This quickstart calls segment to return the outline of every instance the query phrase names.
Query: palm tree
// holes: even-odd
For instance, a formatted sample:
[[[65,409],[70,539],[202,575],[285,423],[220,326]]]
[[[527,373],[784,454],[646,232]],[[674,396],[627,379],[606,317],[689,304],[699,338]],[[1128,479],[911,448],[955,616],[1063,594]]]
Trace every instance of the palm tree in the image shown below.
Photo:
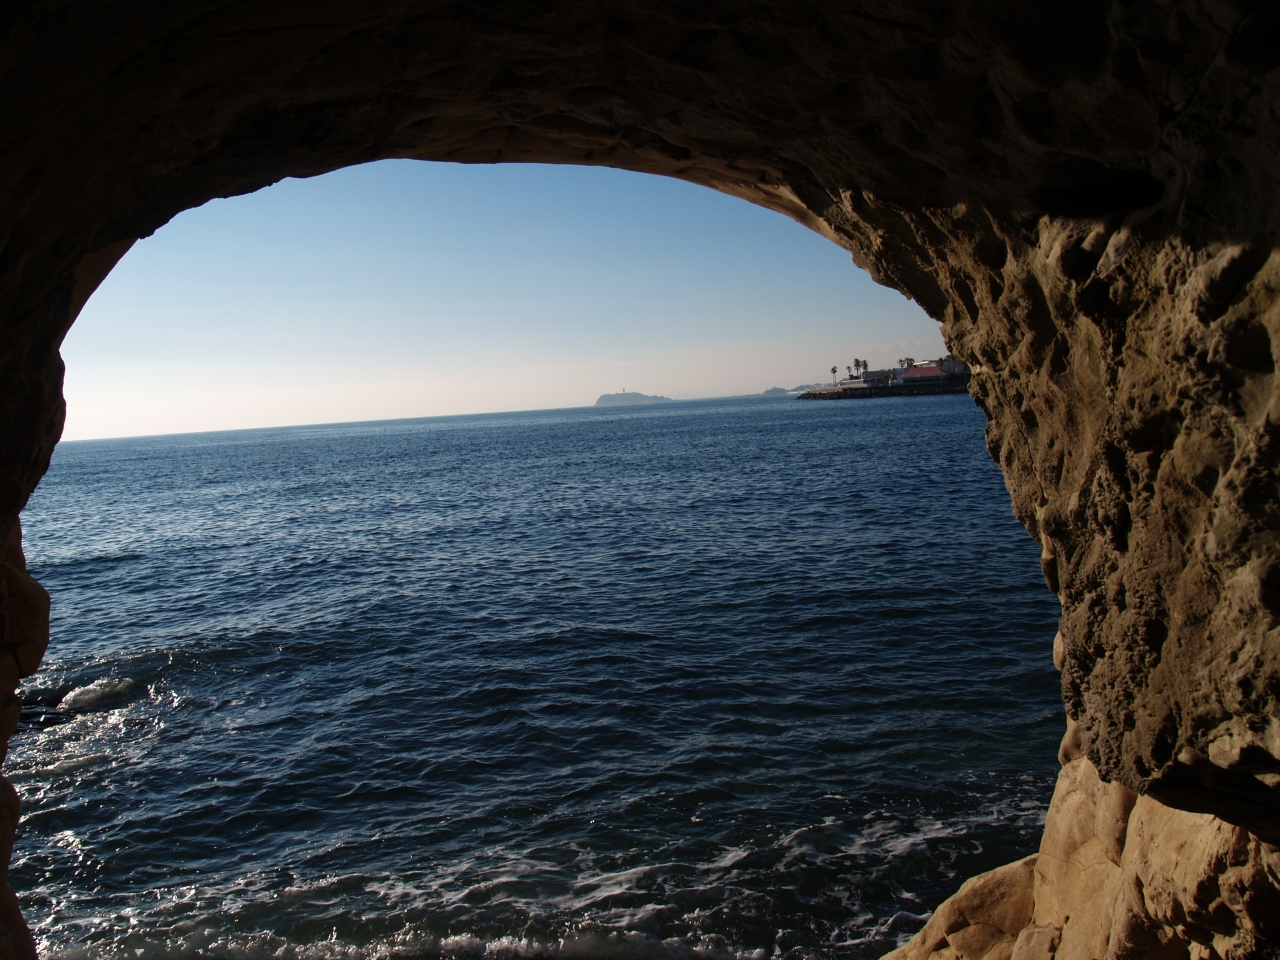
[[[833,366],[831,369],[833,380],[833,387],[837,385],[838,370],[838,366]]]

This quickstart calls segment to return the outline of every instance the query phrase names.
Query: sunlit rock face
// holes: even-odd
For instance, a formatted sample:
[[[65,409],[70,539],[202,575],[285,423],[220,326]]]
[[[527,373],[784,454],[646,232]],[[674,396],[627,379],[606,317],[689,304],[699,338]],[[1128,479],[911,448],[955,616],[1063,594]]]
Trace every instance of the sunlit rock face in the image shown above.
[[[1045,578],[1064,606],[1055,648],[1070,725],[1062,752],[1077,792],[1090,774],[1137,798],[1110,827],[1091,804],[1055,802],[1045,843],[1088,834],[1123,881],[1127,925],[1117,925],[1118,893],[1077,938],[1062,920],[1083,874],[1024,862],[982,886],[1019,891],[992,930],[946,931],[924,951],[971,958],[1004,955],[1245,957],[1280,950],[1274,911],[1280,831],[1280,502],[1274,339],[1280,334],[1277,176],[1280,7],[1254,2],[841,3],[727,0],[715,4],[555,2],[460,3],[401,0],[109,2],[30,0],[0,11],[0,392],[0,541],[8,543],[3,572],[5,692],[34,668],[47,637],[47,605],[22,566],[15,518],[47,466],[62,425],[60,341],[81,304],[131,242],[202,201],[382,157],[601,164],[680,177],[777,209],[841,244],[878,280],[904,291],[940,321],[951,349],[974,368],[973,393],[989,416],[989,448],[1005,473],[1015,512],[1042,547]],[[1174,892],[1152,901],[1141,867],[1187,846],[1235,852],[1198,858],[1187,888],[1211,901],[1195,923]],[[11,953],[31,951],[10,892],[0,898]],[[0,829],[6,850],[14,828],[0,796]],[[17,717],[11,701],[0,713],[7,732]]]

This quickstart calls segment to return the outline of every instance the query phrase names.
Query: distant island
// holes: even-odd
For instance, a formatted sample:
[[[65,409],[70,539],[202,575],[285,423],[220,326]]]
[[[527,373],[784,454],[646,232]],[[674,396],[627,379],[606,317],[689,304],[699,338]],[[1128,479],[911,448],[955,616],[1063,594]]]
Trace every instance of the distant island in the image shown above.
[[[782,396],[794,396],[809,390],[821,388],[825,384],[808,384],[794,387],[790,389],[774,386],[762,392],[761,396],[781,397]]]
[[[634,392],[624,392],[618,393],[601,395],[595,402],[595,406],[610,406],[633,405],[666,402],[675,402],[670,398],[659,396],[652,396]]]
[[[636,405],[666,402],[674,402],[672,398],[625,391],[618,393],[601,395],[595,402],[596,407],[609,406]],[[829,384],[816,383],[797,386],[789,389],[775,386],[765,390],[760,394],[743,395],[748,396],[782,397],[797,396],[811,390],[818,390],[829,386]],[[734,397],[707,398],[710,399],[736,399]]]

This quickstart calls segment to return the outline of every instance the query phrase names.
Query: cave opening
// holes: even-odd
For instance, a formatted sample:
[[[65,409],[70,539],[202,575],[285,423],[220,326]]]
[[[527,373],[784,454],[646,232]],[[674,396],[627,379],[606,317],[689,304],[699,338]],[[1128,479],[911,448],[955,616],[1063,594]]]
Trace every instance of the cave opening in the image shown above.
[[[36,671],[48,644],[48,594],[25,570],[17,518],[48,467],[65,420],[58,344],[91,292],[134,241],[203,202],[374,160],[524,161],[621,167],[714,187],[787,215],[839,244],[878,281],[907,293],[941,324],[948,346],[973,369],[972,392],[987,419],[985,440],[1062,606],[1053,648],[1068,720],[1057,783],[1038,854],[966,881],[894,960],[1047,960],[1052,957],[1229,959],[1273,953],[1277,942],[1280,724],[1275,588],[1280,559],[1275,447],[1279,192],[1273,162],[1280,77],[1273,54],[1276,18],[1268,4],[1043,4],[1011,11],[987,5],[768,4],[480,5],[329,0],[304,12],[287,2],[96,5],[12,4],[0,19],[7,56],[0,216],[0,513],[5,682],[10,690]],[[0,949],[29,960],[35,952],[12,888],[0,885]],[[21,821],[15,792],[0,777],[0,852]],[[0,709],[13,730],[21,704],[11,696]]]
[[[757,395],[622,409],[550,410],[63,443],[23,517],[28,568],[54,594],[53,646],[23,698],[69,718],[16,740],[6,768],[27,803],[11,876],[43,949],[127,949],[156,952],[306,949],[327,937],[355,951],[574,953],[622,949],[654,956],[754,952],[877,957],[919,926],[959,875],[992,868],[1033,851],[1052,785],[1062,718],[1047,642],[1059,612],[982,439],[983,416],[966,395],[813,405]],[[68,354],[68,403],[93,395],[76,387],[74,350]],[[200,285],[164,294],[183,303],[200,297]]]

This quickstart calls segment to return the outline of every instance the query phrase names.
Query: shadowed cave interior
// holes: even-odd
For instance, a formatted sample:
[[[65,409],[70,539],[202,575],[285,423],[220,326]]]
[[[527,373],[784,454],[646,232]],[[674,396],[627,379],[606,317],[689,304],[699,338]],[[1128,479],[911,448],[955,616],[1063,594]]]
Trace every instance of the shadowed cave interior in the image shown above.
[[[915,958],[1267,956],[1276,950],[1280,912],[1280,563],[1274,338],[1280,330],[1274,163],[1280,16],[1266,4],[961,4],[912,8],[862,2],[834,11],[815,4],[464,6],[404,3],[238,4],[210,0],[173,9],[157,4],[22,4],[0,17],[12,96],[4,108],[0,371],[0,525],[8,530],[3,575],[7,690],[35,671],[48,643],[48,596],[25,572],[16,517],[50,462],[62,422],[60,341],[87,297],[133,241],[203,201],[382,157],[600,164],[684,178],[781,211],[843,246],[873,277],[906,293],[941,323],[948,347],[974,369],[971,391],[988,417],[987,441],[1063,611],[1054,647],[1068,716],[1059,781],[1039,855],[969,881],[899,953]],[[8,887],[0,905],[10,955],[30,956],[34,949]],[[11,845],[19,811],[10,787],[3,834]],[[3,714],[13,729],[20,706],[14,698]]]

